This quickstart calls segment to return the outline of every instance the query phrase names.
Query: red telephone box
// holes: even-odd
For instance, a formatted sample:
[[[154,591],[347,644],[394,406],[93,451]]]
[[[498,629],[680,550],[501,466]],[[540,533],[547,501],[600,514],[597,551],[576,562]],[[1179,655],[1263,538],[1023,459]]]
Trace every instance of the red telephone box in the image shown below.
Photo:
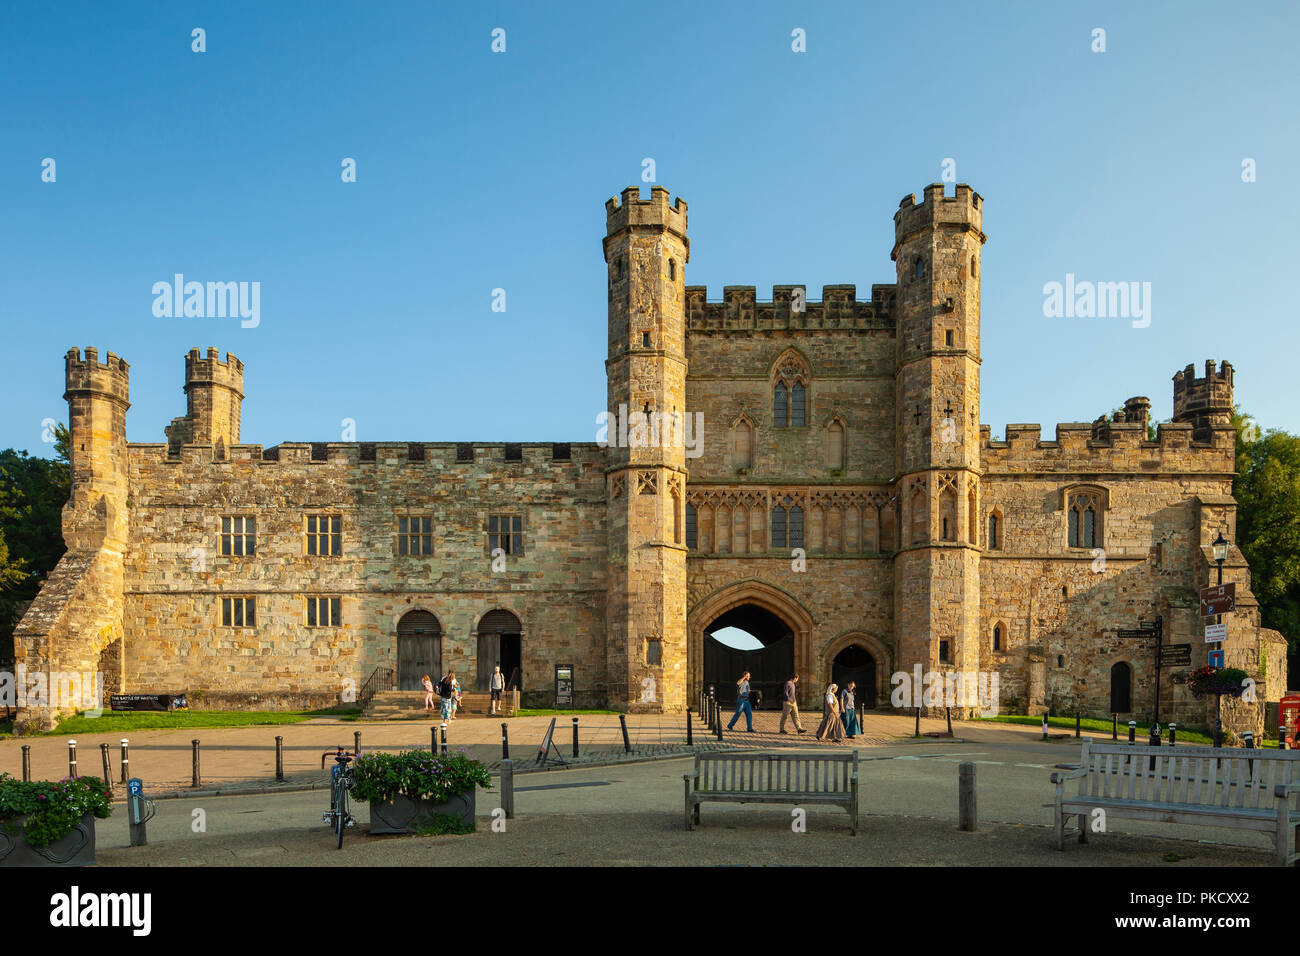
[[[1280,728],[1285,728],[1285,742],[1288,749],[1296,749],[1297,720],[1300,719],[1300,695],[1288,695],[1282,697],[1279,704],[1279,722]]]

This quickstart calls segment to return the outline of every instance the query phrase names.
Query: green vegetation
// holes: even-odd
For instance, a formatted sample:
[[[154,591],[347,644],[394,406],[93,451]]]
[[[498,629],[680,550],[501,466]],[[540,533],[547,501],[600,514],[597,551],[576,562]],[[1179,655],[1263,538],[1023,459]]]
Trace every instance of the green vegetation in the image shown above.
[[[6,773],[0,773],[0,827],[10,828],[9,821],[16,817],[25,817],[23,828],[28,843],[35,847],[47,846],[69,834],[84,815],[90,813],[99,818],[106,818],[111,814],[110,794],[101,778],[89,776],[57,781],[18,781]]]
[[[474,791],[478,787],[491,788],[491,777],[484,764],[460,752],[434,754],[418,750],[395,753],[373,752],[364,754],[352,764],[352,795],[360,802],[391,800],[400,793],[414,800],[427,800],[435,804],[445,803],[453,797]]]
[[[1041,726],[1042,720],[1041,716],[1005,715],[1001,716],[978,718],[985,721],[1037,726]],[[1177,743],[1212,745],[1212,738],[1202,733],[1186,729],[1180,726],[1177,732]],[[1112,729],[1112,721],[1099,719],[1083,718],[1080,722],[1081,730],[1110,733]],[[1048,717],[1049,727],[1073,731],[1075,724],[1074,717]],[[1137,737],[1137,742],[1144,744],[1149,741],[1149,722],[1139,722]],[[1120,722],[1119,735],[1121,741],[1127,742],[1127,722]],[[1168,743],[1167,725],[1162,725],[1162,743]]]
[[[152,729],[231,727],[296,724],[316,716],[319,712],[220,711],[182,710],[178,711],[104,712],[100,717],[90,717],[80,712],[61,721],[51,735],[102,733],[112,733]]]
[[[433,835],[468,834],[476,831],[476,822],[472,821],[467,823],[452,815],[444,814],[434,814],[424,826],[408,828],[411,833],[424,836]]]

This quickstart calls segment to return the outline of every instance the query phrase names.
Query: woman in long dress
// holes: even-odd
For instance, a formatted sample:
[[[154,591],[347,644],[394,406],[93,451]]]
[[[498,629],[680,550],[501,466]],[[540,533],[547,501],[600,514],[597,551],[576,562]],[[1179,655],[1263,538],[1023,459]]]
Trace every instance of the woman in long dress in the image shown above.
[[[839,716],[839,705],[836,684],[831,683],[827,688],[824,699],[824,709],[823,718],[816,733],[817,740],[828,739],[834,742],[842,742],[844,738],[844,729]]]
[[[842,693],[842,706],[844,726],[848,738],[852,739],[862,733],[856,712],[855,699],[855,692],[856,686],[855,682],[850,681]]]

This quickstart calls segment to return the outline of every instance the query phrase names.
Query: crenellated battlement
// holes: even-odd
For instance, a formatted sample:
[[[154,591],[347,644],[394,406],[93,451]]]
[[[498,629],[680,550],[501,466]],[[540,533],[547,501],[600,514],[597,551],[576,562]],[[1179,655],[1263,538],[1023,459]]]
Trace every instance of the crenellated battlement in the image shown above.
[[[1215,427],[1229,424],[1233,406],[1233,369],[1230,363],[1223,361],[1217,370],[1213,359],[1205,362],[1205,376],[1197,379],[1194,365],[1190,364],[1173,376],[1173,421],[1192,424],[1198,440],[1205,440],[1211,430]]]
[[[1019,423],[1006,425],[1003,441],[992,441],[990,425],[980,426],[981,464],[987,473],[1018,471],[1129,472],[1147,474],[1154,472],[1232,472],[1235,453],[1234,437],[1227,428],[1212,432],[1208,441],[1197,440],[1189,423],[1166,423],[1158,425],[1156,441],[1149,441],[1146,421],[1114,421],[1102,423],[1062,423],[1055,426],[1055,440],[1043,440],[1040,425]]]
[[[909,194],[903,198],[894,216],[896,243],[900,242],[907,236],[933,225],[955,225],[972,229],[982,237],[982,197],[967,184],[956,184],[954,197],[945,196],[943,183],[932,183],[923,190],[923,202],[917,204],[914,194]]]
[[[857,301],[855,284],[823,285],[821,301],[805,299],[803,312],[795,310],[796,290],[807,288],[799,285],[773,285],[771,301],[759,302],[755,286],[725,286],[722,302],[708,302],[705,286],[687,286],[685,292],[688,327],[692,332],[714,332],[799,329],[820,330],[889,330],[893,328],[892,312],[896,286],[892,285],[872,285],[872,298],[868,301]]]
[[[83,360],[80,350],[72,348],[65,355],[65,399],[73,392],[91,392],[129,404],[129,364],[111,351],[107,352],[105,364],[98,361],[98,350],[93,347],[85,347]]]
[[[519,469],[598,465],[602,471],[606,462],[606,448],[594,443],[527,442],[523,443],[401,442],[283,442],[273,446],[235,443],[224,447],[205,443],[186,443],[178,446],[164,443],[129,443],[127,447],[133,465],[228,465],[241,463],[271,466],[302,465],[318,466],[336,464],[361,467],[398,465],[454,473],[455,469],[491,468],[505,475]],[[518,459],[507,457],[507,450],[518,447]],[[468,448],[471,458],[462,458]]]
[[[193,348],[186,354],[185,369],[186,386],[195,385],[221,385],[233,389],[243,397],[243,364],[233,353],[227,352],[225,361],[221,360],[219,350],[214,347],[208,347],[206,357],[202,356],[199,348]]]
[[[640,186],[631,186],[623,190],[620,197],[611,198],[606,202],[607,224],[607,237],[631,226],[662,226],[685,237],[687,226],[687,203],[679,196],[671,205],[669,189],[656,185],[651,187],[651,195],[648,200],[640,199]]]

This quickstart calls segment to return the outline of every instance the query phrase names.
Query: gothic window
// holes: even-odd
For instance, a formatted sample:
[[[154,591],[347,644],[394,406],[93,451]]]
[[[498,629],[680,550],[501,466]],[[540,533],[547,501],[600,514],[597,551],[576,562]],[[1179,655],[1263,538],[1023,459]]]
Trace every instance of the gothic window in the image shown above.
[[[999,624],[994,625],[992,636],[992,650],[996,652],[1003,650],[1002,644],[1004,631],[1003,625]]]
[[[925,265],[923,259],[919,257],[917,257],[914,262],[914,276],[917,280],[923,278],[925,274]]]
[[[911,543],[921,543],[927,540],[929,536],[928,529],[928,514],[926,494],[923,488],[917,487],[912,494],[910,504],[911,532]]]
[[[796,351],[789,350],[776,362],[773,381],[773,425],[778,428],[807,426],[809,413],[807,391],[810,378],[809,371],[806,363]]]
[[[940,492],[939,511],[941,522],[941,539],[945,541],[957,541],[957,496],[955,488],[950,484]]]
[[[696,549],[698,540],[698,516],[696,507],[687,502],[685,513],[685,544],[688,549]]]
[[[772,545],[773,549],[804,547],[804,515],[800,505],[792,504],[788,507],[778,504],[773,507],[771,515]]]
[[[988,521],[988,549],[993,550],[997,550],[1001,549],[1002,541],[1001,516],[996,510],[989,514]]]
[[[951,347],[954,345],[954,332],[951,330],[945,330],[945,347]]]
[[[1067,524],[1068,546],[1072,548],[1086,548],[1090,549],[1102,546],[1103,536],[1103,520],[1105,504],[1104,493],[1099,489],[1080,489],[1067,492]]]
[[[651,348],[651,332],[642,332],[642,346],[646,348]]]
[[[669,281],[676,281],[676,267],[675,260],[671,259],[669,261]]]

